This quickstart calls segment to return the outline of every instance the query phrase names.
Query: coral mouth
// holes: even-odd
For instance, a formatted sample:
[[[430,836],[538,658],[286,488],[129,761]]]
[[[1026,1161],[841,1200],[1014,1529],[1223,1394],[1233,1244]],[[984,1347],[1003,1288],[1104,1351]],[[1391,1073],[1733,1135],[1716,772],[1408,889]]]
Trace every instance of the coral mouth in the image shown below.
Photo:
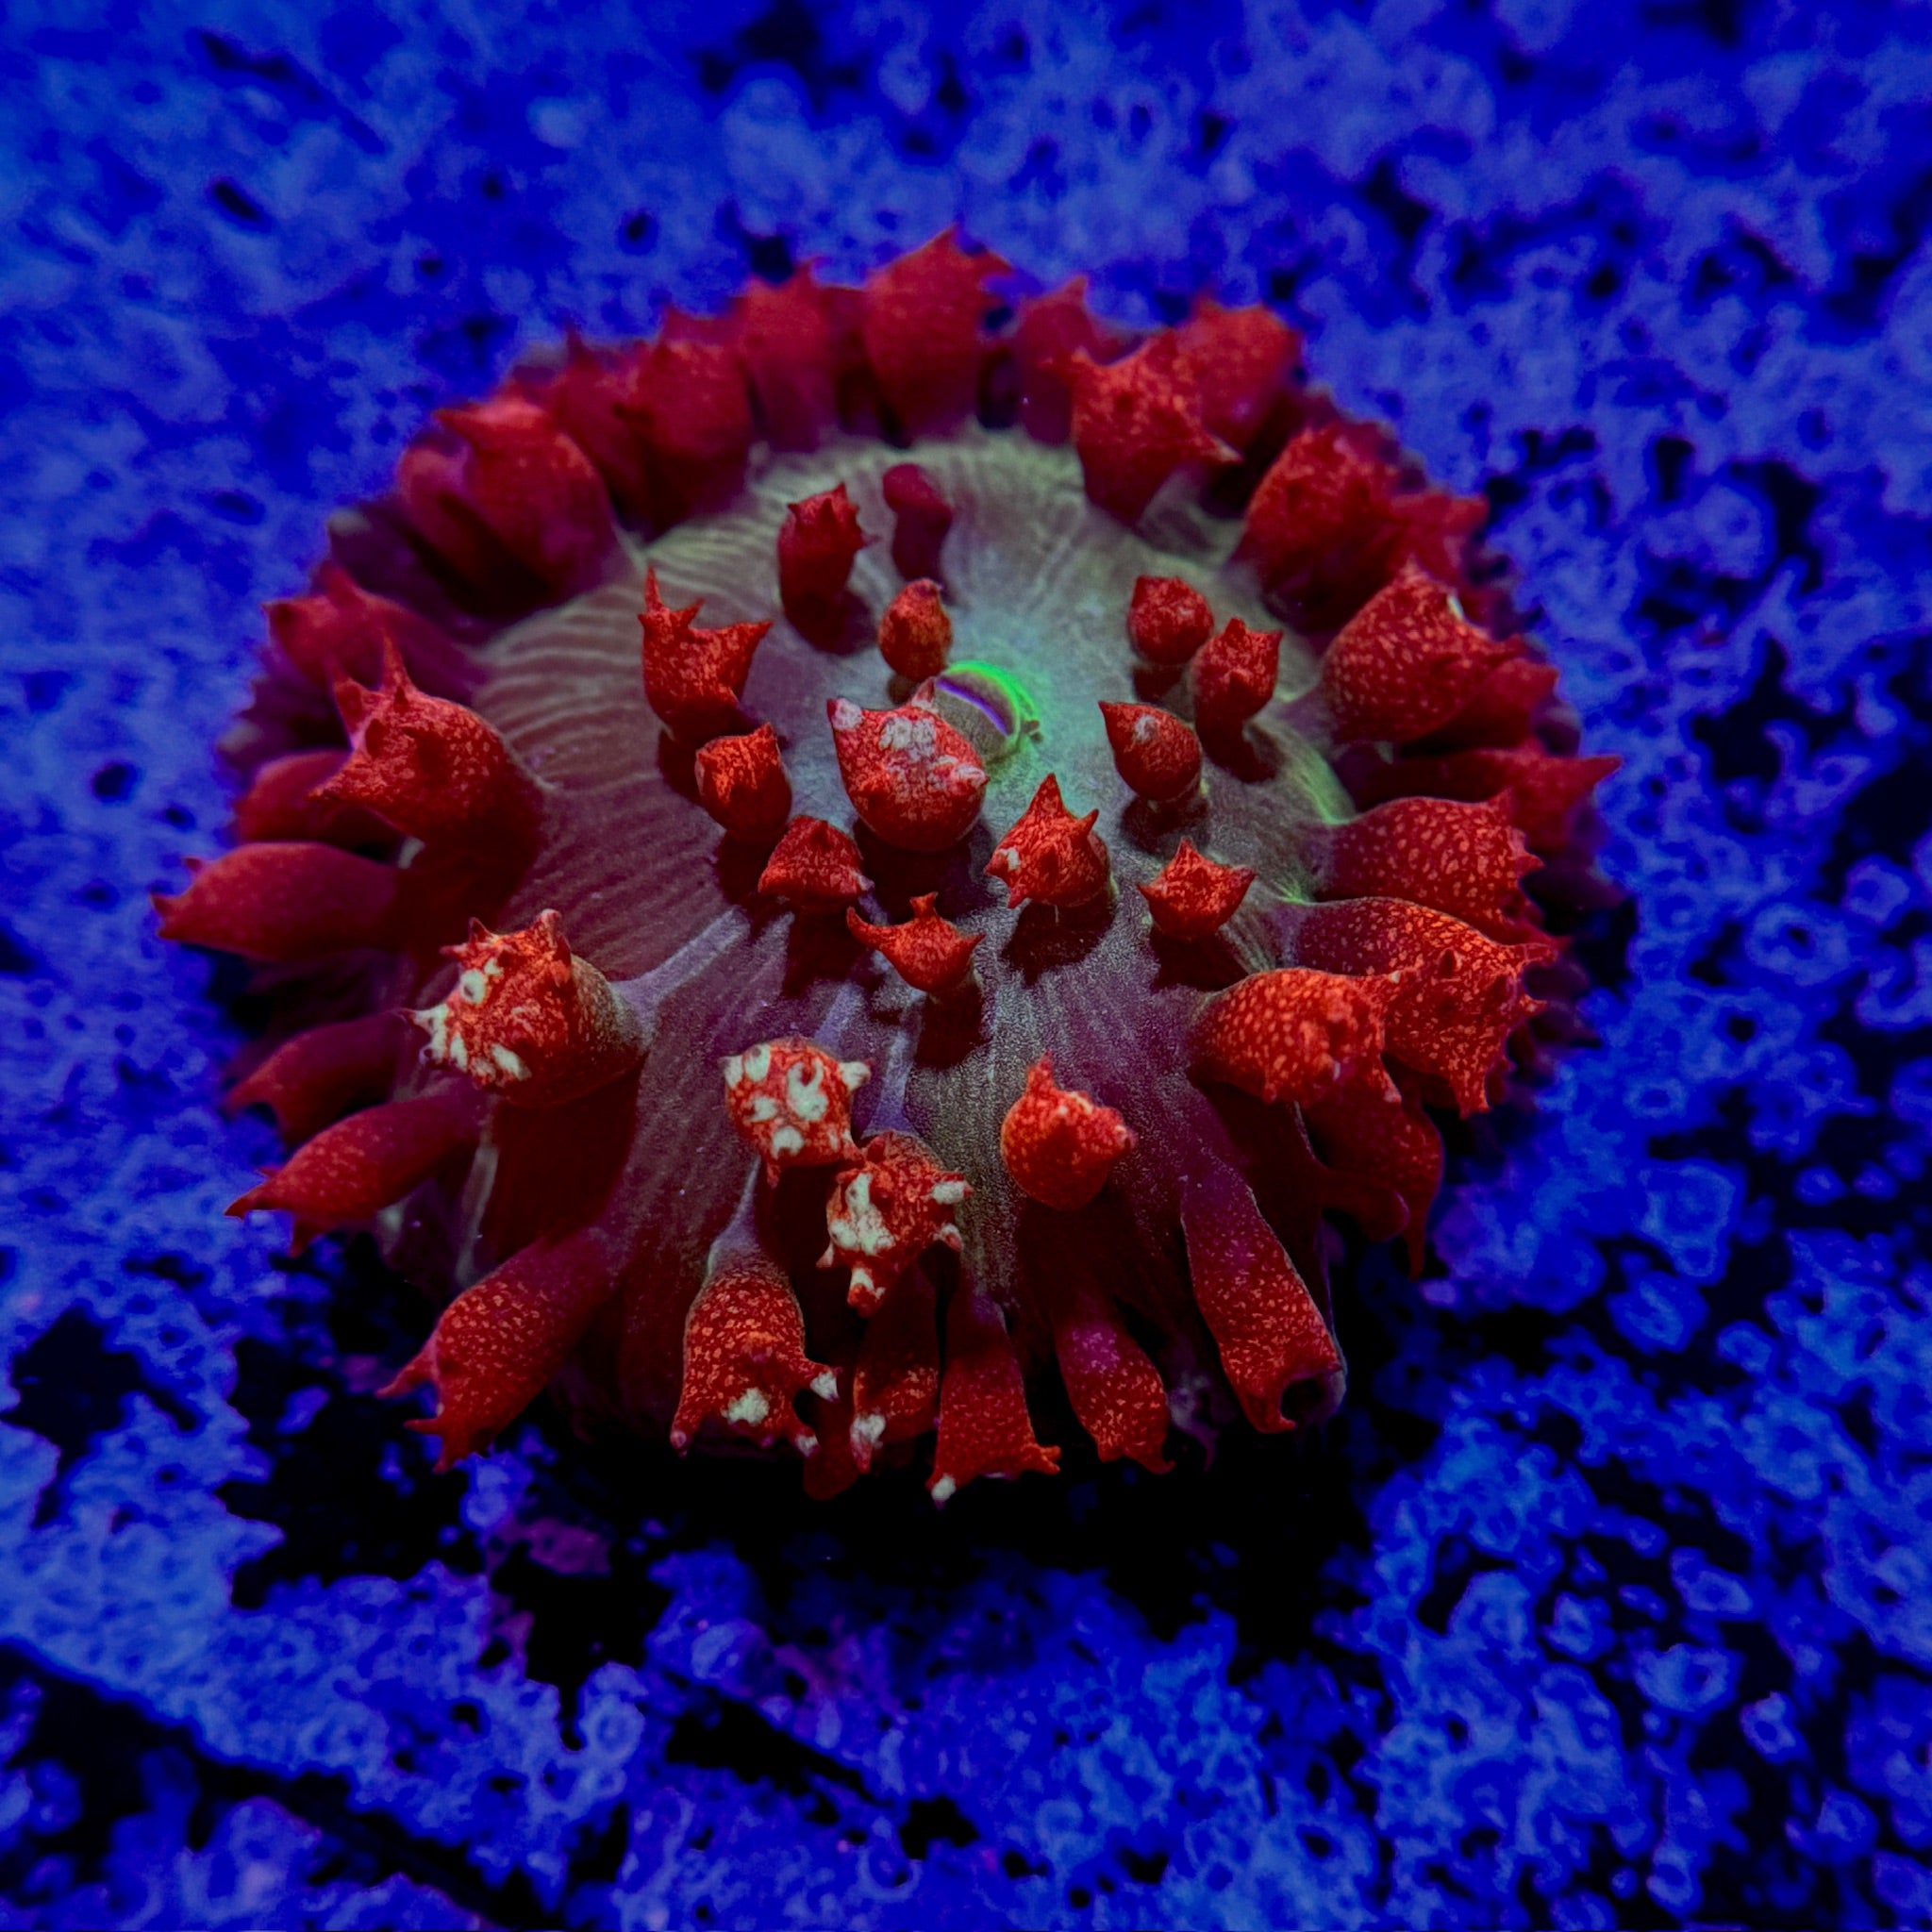
[[[1373,435],[1312,406],[1290,379],[1292,338],[1258,311],[1215,311],[1111,361],[1059,295],[1023,311],[1008,362],[1033,438],[959,419],[985,373],[976,262],[935,243],[875,278],[860,333],[874,404],[915,433],[908,448],[829,427],[828,295],[799,276],[716,338],[666,336],[612,402],[587,351],[447,423],[405,460],[401,508],[350,528],[317,596],[282,608],[283,648],[315,682],[334,684],[348,750],[299,749],[262,766],[242,814],[262,829],[163,908],[169,933],[291,967],[388,954],[383,988],[427,1035],[416,1064],[377,1012],[298,1034],[237,1090],[313,1137],[240,1204],[291,1212],[300,1235],[375,1220],[399,1266],[456,1298],[396,1391],[433,1384],[445,1459],[483,1444],[550,1382],[576,1411],[692,1445],[790,1445],[821,1495],[934,1438],[928,1487],[941,1503],[972,1478],[1055,1469],[1027,1395],[1054,1383],[1098,1454],[1166,1469],[1175,1431],[1307,1426],[1341,1398],[1322,1219],[1335,1210],[1420,1259],[1442,1151],[1428,1108],[1475,1112],[1498,1100],[1543,1008],[1526,979],[1557,969],[1522,874],[1568,850],[1575,809],[1599,771],[1536,736],[1551,681],[1522,647],[1470,621],[1504,608],[1474,575],[1463,508],[1407,484]],[[908,263],[919,294],[956,325],[945,384],[902,341]],[[1059,384],[1073,441],[1039,440],[1041,409]],[[758,334],[778,299],[799,361]],[[258,716],[303,708],[283,673]]]

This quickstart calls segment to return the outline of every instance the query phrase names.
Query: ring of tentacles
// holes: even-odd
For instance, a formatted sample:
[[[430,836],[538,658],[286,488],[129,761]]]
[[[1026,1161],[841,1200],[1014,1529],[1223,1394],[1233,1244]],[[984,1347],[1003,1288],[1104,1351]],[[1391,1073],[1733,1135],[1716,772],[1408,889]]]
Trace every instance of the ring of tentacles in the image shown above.
[[[339,517],[309,592],[269,608],[273,647],[230,750],[245,775],[234,846],[158,903],[166,936],[250,959],[276,1017],[231,1095],[271,1108],[295,1152],[233,1206],[291,1215],[297,1240],[360,1225],[446,1305],[393,1392],[432,1385],[444,1464],[486,1443],[549,1385],[573,1415],[695,1444],[796,1451],[812,1492],[832,1495],[871,1467],[923,1461],[937,1502],[976,1476],[1053,1471],[1074,1441],[1156,1470],[1237,1416],[1269,1432],[1319,1422],[1341,1398],[1323,1216],[1335,1209],[1421,1262],[1443,1152],[1432,1113],[1491,1108],[1574,1022],[1579,978],[1559,932],[1591,877],[1574,821],[1609,760],[1587,758],[1477,537],[1485,506],[1429,488],[1388,437],[1306,385],[1297,337],[1268,309],[1199,303],[1181,326],[1134,334],[1095,317],[1081,284],[1013,297],[1008,264],[946,234],[844,289],[802,271],[708,319],[673,314],[652,342],[568,346],[474,406],[443,409],[402,457],[392,495]]]

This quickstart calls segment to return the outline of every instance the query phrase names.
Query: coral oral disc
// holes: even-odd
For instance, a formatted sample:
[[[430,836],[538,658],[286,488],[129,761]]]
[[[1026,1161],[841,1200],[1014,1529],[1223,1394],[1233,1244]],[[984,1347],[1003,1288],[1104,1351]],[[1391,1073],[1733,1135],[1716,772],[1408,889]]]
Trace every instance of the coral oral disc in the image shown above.
[[[293,1152],[236,1205],[290,1213],[298,1238],[359,1225],[450,1299],[395,1391],[434,1384],[443,1464],[487,1444],[547,1385],[582,1427],[610,1423],[700,1445],[802,1454],[812,1497],[929,1455],[929,1492],[1058,1467],[1028,1407],[1041,1383],[1074,1454],[1161,1468],[1235,1404],[1264,1432],[1313,1424],[1341,1395],[1322,1217],[1337,1213],[1421,1263],[1443,1163],[1439,1114],[1493,1107],[1563,1039],[1588,952],[1560,937],[1591,902],[1588,795],[1615,761],[1571,755],[1576,732],[1477,537],[1485,506],[1427,488],[1391,435],[1304,386],[1299,338],[1270,310],[1199,300],[1179,328],[1120,328],[1091,309],[1081,279],[1035,300],[990,292],[1007,264],[945,234],[843,289],[801,271],[710,317],[670,312],[654,341],[568,344],[425,427],[402,455],[393,497],[341,523],[308,591],[270,608],[275,647],[237,739],[239,845],[157,901],[165,935],[253,960],[275,1042],[227,1098],[273,1109]],[[1113,892],[1116,862],[1149,908]]]

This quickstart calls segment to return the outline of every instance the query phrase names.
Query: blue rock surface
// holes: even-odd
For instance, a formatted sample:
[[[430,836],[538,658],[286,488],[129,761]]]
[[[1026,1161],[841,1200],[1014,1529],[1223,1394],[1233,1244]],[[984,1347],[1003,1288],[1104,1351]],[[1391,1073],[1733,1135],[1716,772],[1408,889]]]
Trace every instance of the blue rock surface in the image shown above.
[[[0,1925],[101,1926],[1867,1925],[1932,1924],[1932,14],[1921,4],[1377,0],[1375,5],[766,4],[375,6],[25,0],[0,24]],[[228,798],[211,746],[245,696],[261,601],[299,587],[331,507],[376,491],[428,408],[477,391],[567,323],[630,332],[807,257],[847,278],[955,220],[1048,283],[1087,269],[1098,305],[1137,323],[1174,317],[1195,289],[1281,305],[1345,407],[1385,416],[1441,480],[1482,491],[1592,749],[1618,752],[1602,866],[1630,895],[1591,939],[1592,1046],[1570,1054],[1529,1121],[1483,1128],[1458,1156],[1420,1293],[1375,1255],[1351,1265],[1341,1303],[1353,1406],[1319,1445],[1234,1442],[1208,1474],[972,1490],[943,1517],[891,1484],[814,1509],[788,1473],[680,1465],[657,1448],[580,1448],[541,1409],[491,1457],[441,1477],[373,1391],[420,1340],[425,1319],[353,1243],[294,1263],[220,1210],[275,1143],[213,1105],[236,1025],[207,959],[158,943],[145,896],[219,843]]]

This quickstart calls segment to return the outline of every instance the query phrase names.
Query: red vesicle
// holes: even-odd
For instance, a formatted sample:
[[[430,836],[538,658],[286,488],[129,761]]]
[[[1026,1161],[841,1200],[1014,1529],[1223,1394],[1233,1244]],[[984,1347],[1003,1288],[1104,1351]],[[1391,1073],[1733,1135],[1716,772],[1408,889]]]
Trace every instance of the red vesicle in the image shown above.
[[[772,627],[771,621],[741,623],[702,630],[693,622],[702,603],[674,610],[659,594],[655,568],[647,571],[644,609],[641,614],[644,688],[650,707],[673,735],[694,744],[726,733],[739,718],[738,702],[758,646]]]
[[[983,321],[991,303],[983,285],[989,278],[1010,273],[1008,264],[989,251],[968,256],[951,231],[903,256],[866,279],[859,328],[864,350],[883,396],[908,435],[925,435],[953,425],[975,406],[984,343]]]
[[[808,1389],[829,1402],[837,1393],[835,1371],[806,1357],[803,1317],[786,1273],[761,1254],[729,1252],[716,1256],[685,1324],[683,1381],[676,1414],[670,1428],[673,1447],[685,1451],[705,1423],[714,1422],[766,1447],[782,1438],[807,1457],[818,1451],[817,1438],[796,1413],[796,1397]]]
[[[1271,702],[1278,675],[1281,631],[1257,632],[1239,618],[1233,618],[1194,656],[1191,668],[1196,720],[1204,732],[1233,732]]]
[[[189,859],[190,884],[181,894],[152,894],[162,938],[229,952],[258,961],[290,963],[312,960],[360,948],[387,948],[400,944],[406,932],[396,868],[318,843],[290,841],[242,846],[208,862]]]
[[[939,584],[923,576],[908,584],[894,598],[881,618],[878,632],[879,651],[891,671],[917,683],[935,676],[946,668],[953,634],[951,622],[941,599]]]
[[[1228,309],[1204,294],[1198,297],[1189,321],[1176,331],[1181,347],[1194,369],[1206,428],[1237,450],[1246,452],[1282,399],[1284,389],[1299,361],[1303,339],[1262,304]]]
[[[879,952],[898,974],[919,991],[941,995],[961,987],[972,971],[973,954],[984,935],[967,934],[936,912],[937,894],[916,895],[910,902],[911,918],[901,925],[884,926],[866,923],[849,907],[845,914],[848,930],[864,944]]]
[[[787,1168],[825,1166],[862,1157],[850,1132],[850,1096],[869,1078],[871,1069],[862,1061],[841,1061],[808,1039],[791,1037],[758,1043],[726,1058],[724,1065],[725,1106],[733,1126],[759,1154],[767,1181],[774,1182]]]
[[[803,815],[792,820],[771,855],[757,884],[758,891],[781,899],[802,913],[836,913],[871,890],[873,882],[861,872],[859,850],[849,835],[822,820]]]
[[[728,837],[749,843],[772,843],[783,830],[790,818],[792,795],[774,728],[767,723],[751,734],[715,738],[695,753],[694,767],[699,802]]]
[[[467,707],[424,694],[412,685],[397,647],[386,641],[381,685],[372,691],[344,676],[336,683],[335,699],[353,749],[347,761],[317,786],[310,796],[319,804],[371,812],[405,835],[432,844],[444,841],[526,841],[534,836],[541,812],[535,785],[496,731]]]
[[[569,596],[599,582],[616,538],[609,496],[592,463],[545,409],[519,396],[505,395],[478,405],[438,411],[436,421],[462,445],[457,453],[421,442],[407,452],[398,475],[399,493],[417,530],[474,586],[492,589],[503,582],[501,558],[504,554],[550,597]]]
[[[915,463],[899,463],[886,469],[881,479],[882,494],[896,522],[891,550],[895,568],[905,579],[942,578],[941,557],[943,541],[954,521],[954,511],[929,472]]]
[[[1380,1063],[1390,1010],[1403,988],[1400,974],[1386,970],[1374,977],[1350,977],[1343,973],[1288,969],[1254,974],[1206,1002],[1196,1025],[1194,1046],[1196,1068],[1208,1077],[1226,1081],[1269,1103],[1307,1104],[1352,1080],[1386,1091],[1390,1084]]]
[[[1199,740],[1190,725],[1156,706],[1103,702],[1098,703],[1118,774],[1134,791],[1154,803],[1169,803],[1192,794],[1198,787],[1203,763]]]
[[[1257,875],[1252,869],[1220,864],[1200,854],[1189,840],[1182,839],[1176,852],[1154,881],[1137,887],[1147,902],[1155,927],[1166,937],[1187,942],[1198,942],[1218,931],[1237,910]]]
[[[555,910],[546,910],[526,929],[497,935],[473,920],[467,941],[442,949],[458,969],[456,983],[442,1001],[409,1015],[428,1037],[422,1050],[424,1062],[466,1074],[475,1086],[520,1106],[553,1107],[578,1097],[631,1071],[641,1058],[647,1043],[641,1017],[595,966],[572,953]]]
[[[1461,617],[1451,590],[1408,565],[1344,626],[1323,658],[1320,685],[1338,738],[1403,741],[1419,737],[1453,718],[1496,667],[1515,654],[1515,645],[1498,642]]]
[[[1500,663],[1478,686],[1460,709],[1411,748],[1430,752],[1517,745],[1529,737],[1536,723],[1550,702],[1557,682],[1557,667],[1519,655]]]
[[[977,819],[988,774],[969,741],[928,706],[916,701],[890,710],[868,711],[843,698],[826,704],[841,782],[861,821],[887,843],[913,852],[938,852],[957,843]]]
[[[1094,830],[1098,810],[1077,819],[1064,806],[1056,776],[1049,774],[1037,790],[1025,812],[998,842],[984,874],[1007,885],[1009,908],[1033,899],[1046,906],[1064,908],[1087,905],[1106,890],[1110,875],[1107,848]]]
[[[460,691],[474,677],[460,646],[439,625],[407,607],[363,590],[341,564],[326,558],[316,569],[314,590],[304,596],[272,602],[265,607],[271,635],[301,675],[311,683],[327,690],[343,675],[366,682],[380,675],[385,641],[398,648],[412,676],[426,689],[444,694]]]
[[[1524,991],[1524,976],[1529,966],[1554,956],[1554,947],[1541,939],[1530,945],[1501,945],[1450,916],[1396,899],[1368,898],[1313,907],[1284,908],[1277,916],[1292,958],[1325,974],[1374,975],[1352,981],[1361,988],[1400,978],[1384,1014],[1388,1050],[1407,1065],[1441,1081],[1463,1116],[1488,1108],[1487,1080],[1502,1066],[1504,1042],[1518,1025],[1541,1010],[1541,1003]]]
[[[963,1174],[946,1170],[924,1142],[910,1134],[889,1132],[873,1137],[866,1144],[859,1164],[838,1174],[825,1210],[829,1244],[819,1265],[849,1267],[848,1303],[867,1316],[877,1310],[905,1271],[936,1242],[958,1251],[962,1241],[953,1217],[973,1191]]]
[[[1088,277],[1077,275],[1056,291],[1022,304],[1012,341],[1012,351],[1020,387],[1019,420],[1025,432],[1036,441],[1056,444],[1067,442],[1072,430],[1073,400],[1068,379],[1073,357],[1077,351],[1099,364],[1111,360],[1121,348],[1120,339],[1091,313],[1086,303]]]
[[[1237,454],[1203,425],[1193,368],[1172,333],[1163,333],[1121,361],[1098,365],[1084,352],[1075,352],[1067,367],[1073,396],[1072,436],[1082,465],[1088,496],[1101,508],[1126,523],[1136,522],[1173,472],[1190,463],[1222,463],[1233,460]]]
[[[300,1253],[317,1235],[364,1222],[414,1190],[459,1151],[475,1148],[481,1116],[474,1093],[445,1087],[427,1094],[372,1107],[323,1129],[277,1170],[264,1170],[264,1179],[232,1203],[226,1212],[238,1218],[261,1208],[286,1212],[293,1218],[293,1250]]]
[[[1046,1207],[1071,1211],[1086,1207],[1104,1188],[1115,1164],[1135,1147],[1135,1135],[1117,1110],[1097,1103],[1086,1092],[1061,1089],[1055,1080],[1050,1054],[1029,1068],[1024,1091],[1005,1114],[1000,1132],[1000,1153],[1008,1172],[1021,1191]]]
[[[431,1383],[440,1403],[436,1417],[409,1421],[408,1428],[441,1437],[440,1471],[483,1447],[522,1412],[570,1357],[591,1320],[615,1289],[616,1274],[605,1242],[596,1229],[584,1229],[527,1247],[459,1296],[444,1310],[428,1343],[380,1393],[396,1396]]]
[[[1338,1401],[1342,1363],[1333,1337],[1300,1272],[1260,1213],[1250,1190],[1233,1174],[1218,1171],[1191,1177],[1183,1196],[1182,1219],[1195,1299],[1219,1349],[1224,1372],[1251,1424],[1262,1432],[1279,1432],[1298,1425],[1283,1412],[1283,1396],[1292,1387],[1313,1383],[1322,1392],[1310,1420]]]
[[[859,525],[857,511],[842,482],[831,490],[791,504],[777,541],[777,567],[782,603],[791,616],[825,610],[843,596],[854,559],[869,541]]]
[[[1142,575],[1136,578],[1128,611],[1127,632],[1134,648],[1152,662],[1172,666],[1185,665],[1211,636],[1214,619],[1207,598],[1181,578]]]

